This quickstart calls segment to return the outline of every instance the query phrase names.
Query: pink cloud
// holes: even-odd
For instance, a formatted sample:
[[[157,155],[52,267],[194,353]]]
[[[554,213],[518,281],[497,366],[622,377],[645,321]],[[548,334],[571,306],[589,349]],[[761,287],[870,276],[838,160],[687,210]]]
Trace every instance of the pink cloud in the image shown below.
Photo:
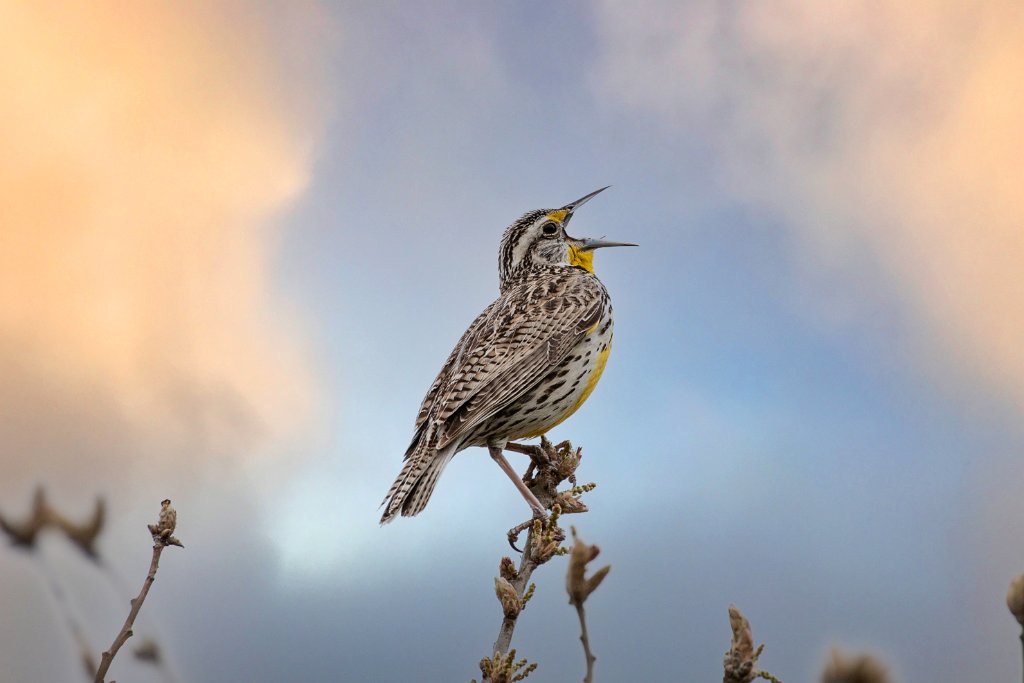
[[[271,17],[252,12],[211,11],[204,5],[107,5],[83,2],[59,6],[5,5],[0,11],[0,126],[5,132],[0,164],[0,202],[4,213],[0,244],[0,372],[7,379],[0,390],[0,435],[13,481],[73,469],[120,466],[118,458],[146,461],[146,455],[173,450],[180,459],[247,452],[299,429],[312,415],[318,391],[297,316],[272,291],[269,261],[275,245],[276,219],[305,190],[311,170],[318,102],[283,61],[288,47],[269,43]],[[291,23],[309,22],[306,7],[290,12]]]

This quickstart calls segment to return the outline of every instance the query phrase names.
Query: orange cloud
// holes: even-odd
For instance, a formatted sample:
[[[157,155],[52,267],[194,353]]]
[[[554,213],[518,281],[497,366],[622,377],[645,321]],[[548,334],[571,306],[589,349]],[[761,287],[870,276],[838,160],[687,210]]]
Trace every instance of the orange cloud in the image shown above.
[[[147,443],[165,440],[209,454],[251,447],[292,430],[309,417],[316,389],[294,319],[270,291],[269,259],[274,245],[274,219],[308,184],[316,105],[273,58],[284,50],[269,41],[270,18],[243,12],[219,14],[197,4],[63,2],[59,6],[9,2],[0,7],[0,146],[0,372],[8,379],[0,389],[0,437],[7,445],[3,459],[17,463],[15,473],[35,474],[56,462],[75,462],[79,448],[103,458],[104,438],[95,434],[109,428],[111,441],[147,453]]]
[[[892,291],[863,278],[864,249],[887,270],[916,315],[912,354],[938,365],[938,375],[980,378],[1001,390],[1024,411],[1024,294],[1020,272],[1024,257],[1024,141],[1024,7],[1010,0],[986,3],[887,2],[810,4],[789,0],[768,3],[735,4],[654,2],[641,11],[608,1],[598,14],[606,48],[595,87],[622,105],[650,115],[684,135],[709,139],[718,153],[720,180],[727,192],[778,211],[796,231],[817,268],[845,275],[847,292],[891,296]]]

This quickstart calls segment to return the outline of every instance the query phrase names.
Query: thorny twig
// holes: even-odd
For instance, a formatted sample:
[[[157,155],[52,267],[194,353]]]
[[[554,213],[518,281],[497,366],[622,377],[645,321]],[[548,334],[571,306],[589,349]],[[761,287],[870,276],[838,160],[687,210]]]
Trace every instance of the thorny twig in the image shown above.
[[[169,545],[183,547],[182,543],[172,535],[176,525],[176,513],[170,505],[170,500],[163,500],[158,523],[154,525],[148,525],[154,544],[150,568],[139,595],[130,601],[131,608],[123,626],[108,650],[102,653],[100,664],[95,674],[94,683],[104,683],[105,677],[114,657],[122,646],[133,634],[132,628],[144,601],[154,581],[163,549]]]

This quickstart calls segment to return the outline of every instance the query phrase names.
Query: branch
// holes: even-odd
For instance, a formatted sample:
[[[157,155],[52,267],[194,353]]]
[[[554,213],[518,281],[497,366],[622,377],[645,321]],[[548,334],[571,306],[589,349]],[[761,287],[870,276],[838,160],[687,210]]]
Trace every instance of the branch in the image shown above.
[[[83,666],[87,677],[91,680],[96,669],[96,662],[91,646],[79,621],[74,614],[63,588],[57,578],[50,570],[44,558],[41,553],[35,553],[34,558],[38,564],[39,571],[45,579],[59,614],[63,619],[66,628],[78,647],[79,661]]]
[[[523,679],[537,666],[524,660],[515,661],[515,650],[509,650],[519,614],[532,596],[536,586],[529,581],[535,569],[556,555],[567,553],[560,545],[565,538],[565,532],[557,524],[562,513],[584,512],[588,509],[579,499],[580,495],[595,488],[594,483],[576,487],[574,474],[581,458],[581,452],[566,441],[554,446],[542,436],[540,447],[508,443],[505,449],[530,455],[532,461],[523,480],[545,508],[553,511],[547,520],[534,519],[508,532],[511,543],[520,530],[529,529],[522,556],[517,569],[509,557],[502,558],[499,567],[499,576],[495,581],[496,593],[501,603],[504,616],[489,657],[485,657],[480,663],[484,681],[499,683]],[[574,485],[571,489],[559,493],[557,486],[567,479]]]
[[[1011,583],[1007,592],[1006,601],[1008,609],[1022,627],[1020,638],[1022,645],[1022,655],[1024,655],[1024,573],[1014,579]]]
[[[596,658],[591,651],[586,623],[584,603],[593,591],[598,587],[610,570],[610,564],[598,569],[589,579],[585,576],[587,564],[596,558],[600,551],[598,546],[585,544],[576,534],[575,526],[572,529],[574,543],[570,556],[566,585],[570,604],[575,606],[580,623],[581,631],[580,639],[583,647],[586,661],[586,673],[583,683],[593,683],[593,669]]]
[[[586,622],[585,609],[583,603],[579,603],[575,605],[581,629],[580,639],[583,647],[586,661],[586,673],[584,679],[584,683],[593,683],[593,668],[596,658],[591,651],[590,646]]]
[[[102,653],[100,664],[95,674],[94,683],[104,683],[107,672],[114,658],[121,647],[133,634],[132,628],[144,601],[154,581],[163,549],[169,545],[183,547],[182,543],[172,535],[176,525],[176,513],[170,506],[170,500],[165,500],[162,504],[159,520],[156,525],[148,525],[154,544],[150,568],[139,595],[130,601],[131,608],[123,626],[115,638],[110,649]]]
[[[81,524],[74,523],[49,504],[45,490],[40,486],[35,491],[31,516],[21,523],[13,522],[0,515],[0,531],[7,535],[13,544],[30,550],[35,548],[38,534],[47,527],[56,527],[74,544],[94,561],[99,559],[94,545],[103,527],[105,515],[105,501],[101,498],[97,499],[95,510],[91,519]]]
[[[43,487],[38,487],[35,492],[33,500],[33,509],[31,515],[21,523],[10,521],[4,516],[0,514],[0,531],[7,535],[13,545],[29,549],[34,549],[39,532],[50,524],[49,509],[46,500],[46,495]]]
[[[504,617],[492,650],[495,654],[503,654],[508,651],[519,613],[533,593],[534,584],[530,584],[530,579],[535,569],[559,552],[564,533],[557,524],[560,514],[560,509],[556,504],[548,521],[535,520],[529,532],[524,550],[518,569],[513,568],[511,558],[503,557],[500,567],[501,578],[509,587],[518,603],[518,609],[504,609],[504,603],[508,598],[508,591],[505,591],[505,598],[499,597],[503,601]],[[547,507],[551,505],[551,501],[538,495],[538,499]]]
[[[749,622],[738,608],[730,604],[729,611],[730,626],[733,634],[730,649],[725,653],[723,665],[724,670],[723,683],[750,683],[759,677],[773,683],[782,683],[778,678],[767,672],[758,669],[758,659],[764,648],[763,644],[754,649],[751,628]]]

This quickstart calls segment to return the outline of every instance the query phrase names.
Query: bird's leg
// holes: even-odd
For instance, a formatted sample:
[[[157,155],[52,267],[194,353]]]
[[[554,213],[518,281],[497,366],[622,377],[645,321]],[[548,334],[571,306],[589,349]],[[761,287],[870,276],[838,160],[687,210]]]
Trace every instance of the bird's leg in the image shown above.
[[[546,518],[546,510],[537,498],[530,490],[508,462],[502,452],[502,448],[497,446],[488,446],[489,452],[492,458],[513,482],[531,508],[534,518],[542,519]]]
[[[532,518],[510,529],[507,535],[510,546],[518,552],[522,552],[516,545],[519,534],[533,523],[533,519],[547,519],[547,514],[545,508],[514,470],[503,455],[501,447],[493,446],[487,446],[492,458],[513,482],[524,498],[530,506],[533,513]]]
[[[553,446],[546,436],[542,435],[540,445],[529,445],[510,442],[505,445],[504,450],[525,454],[530,457],[530,464],[522,478],[523,486],[519,487],[521,491],[525,488],[528,492],[528,485],[533,483],[534,474],[550,469],[558,456],[558,447]],[[516,545],[517,540],[522,531],[530,528],[534,519],[546,519],[546,514],[538,516],[536,508],[530,503],[535,512],[533,518],[524,522],[509,530],[508,535],[508,540],[511,547],[518,552],[522,552]]]
[[[534,451],[539,447],[533,446],[529,446],[512,443],[508,443],[505,448],[514,452],[525,453],[530,455],[530,461],[526,470],[520,479],[529,487],[532,483],[535,472],[539,469],[538,460]]]

